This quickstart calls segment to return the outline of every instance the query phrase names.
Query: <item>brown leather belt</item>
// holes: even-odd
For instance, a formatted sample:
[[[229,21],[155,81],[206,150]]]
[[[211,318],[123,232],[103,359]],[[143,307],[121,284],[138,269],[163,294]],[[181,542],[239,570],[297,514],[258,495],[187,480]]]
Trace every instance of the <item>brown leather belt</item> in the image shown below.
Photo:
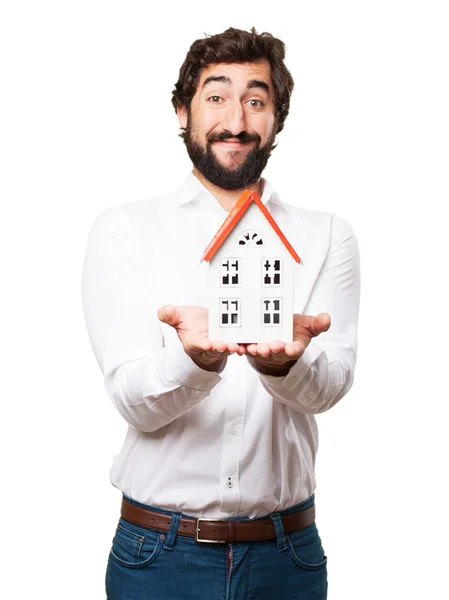
[[[247,521],[217,520],[206,518],[192,518],[182,517],[179,523],[178,534],[194,538],[198,542],[220,543],[258,541],[274,539],[276,535],[274,524],[272,518],[264,518]],[[166,515],[143,508],[130,503],[123,496],[121,510],[121,517],[126,520],[137,525],[154,530],[165,532],[169,531],[172,518],[171,515]],[[292,514],[281,516],[284,529],[284,533],[288,534],[311,525],[315,520],[315,504],[309,508]]]

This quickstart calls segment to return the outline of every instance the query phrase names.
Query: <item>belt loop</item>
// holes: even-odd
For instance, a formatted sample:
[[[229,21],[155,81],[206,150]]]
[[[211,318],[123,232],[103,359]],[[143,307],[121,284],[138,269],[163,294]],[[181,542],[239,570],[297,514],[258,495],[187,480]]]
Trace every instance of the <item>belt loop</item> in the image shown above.
[[[279,553],[280,552],[287,550],[287,546],[285,538],[284,529],[281,517],[279,513],[274,513],[270,515],[270,516],[274,523],[276,534],[278,549]]]
[[[168,532],[166,537],[166,541],[164,547],[165,550],[173,551],[177,535],[179,523],[181,517],[181,513],[173,513],[169,531]]]

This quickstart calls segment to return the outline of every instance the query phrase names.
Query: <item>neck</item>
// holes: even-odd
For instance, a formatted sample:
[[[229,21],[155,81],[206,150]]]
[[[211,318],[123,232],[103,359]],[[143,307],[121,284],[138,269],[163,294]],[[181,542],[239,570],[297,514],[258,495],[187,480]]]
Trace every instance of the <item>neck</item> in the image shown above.
[[[260,179],[257,183],[240,190],[231,190],[233,191],[226,190],[214,185],[208,180],[194,167],[193,169],[193,173],[197,178],[211,193],[222,207],[228,212],[230,212],[237,202],[245,190],[254,191],[261,197],[262,195],[262,182]]]

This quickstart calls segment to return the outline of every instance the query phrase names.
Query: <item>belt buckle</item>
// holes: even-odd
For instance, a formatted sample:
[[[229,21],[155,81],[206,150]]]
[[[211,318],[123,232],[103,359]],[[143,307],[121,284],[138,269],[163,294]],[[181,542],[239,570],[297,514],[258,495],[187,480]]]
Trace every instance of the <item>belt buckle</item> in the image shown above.
[[[205,518],[197,518],[196,522],[195,535],[195,540],[196,542],[207,543],[214,543],[225,544],[227,540],[211,540],[201,539],[199,538],[200,526],[200,521],[206,521],[219,522],[223,520],[221,519]]]

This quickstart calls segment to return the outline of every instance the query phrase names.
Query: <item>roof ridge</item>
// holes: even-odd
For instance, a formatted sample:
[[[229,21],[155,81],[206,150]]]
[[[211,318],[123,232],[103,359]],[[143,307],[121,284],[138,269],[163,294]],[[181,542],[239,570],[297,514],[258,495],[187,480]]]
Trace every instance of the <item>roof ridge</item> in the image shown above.
[[[238,222],[246,212],[252,201],[257,205],[295,261],[296,262],[301,262],[300,258],[283,233],[255,191],[245,190],[207,247],[204,252],[200,262],[204,261],[209,262],[227,238]]]

